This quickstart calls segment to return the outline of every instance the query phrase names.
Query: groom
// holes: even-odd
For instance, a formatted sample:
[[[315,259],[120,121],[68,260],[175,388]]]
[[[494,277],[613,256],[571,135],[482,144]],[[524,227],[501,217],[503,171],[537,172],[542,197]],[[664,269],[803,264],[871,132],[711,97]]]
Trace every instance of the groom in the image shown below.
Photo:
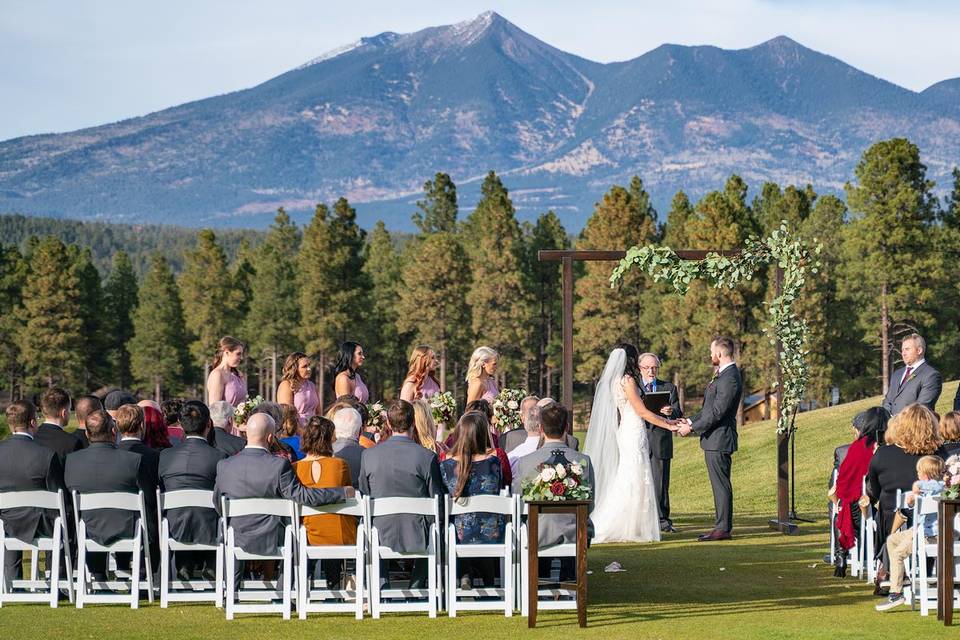
[[[711,362],[717,369],[704,394],[704,401],[702,411],[686,420],[686,424],[679,429],[678,434],[683,437],[695,432],[699,435],[713,492],[716,512],[716,522],[713,530],[698,537],[699,541],[731,540],[733,499],[731,476],[732,453],[737,450],[737,414],[743,389],[741,373],[733,359],[734,345],[730,338],[718,337],[710,345]]]

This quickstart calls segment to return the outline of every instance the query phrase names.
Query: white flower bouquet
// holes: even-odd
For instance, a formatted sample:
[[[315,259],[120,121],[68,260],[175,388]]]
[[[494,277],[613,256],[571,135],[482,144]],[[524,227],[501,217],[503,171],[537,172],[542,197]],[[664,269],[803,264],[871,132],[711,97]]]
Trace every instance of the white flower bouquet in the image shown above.
[[[447,425],[452,427],[456,419],[457,405],[452,392],[446,391],[432,396],[429,400],[433,418],[437,425]]]
[[[520,406],[521,402],[528,394],[526,390],[520,389],[502,389],[493,401],[493,407],[494,419],[497,429],[502,433],[514,429],[522,427],[522,420],[520,412]]]
[[[378,401],[379,402],[370,403],[366,405],[369,417],[368,420],[368,425],[374,429],[379,433],[386,420],[386,411],[383,403]]]
[[[955,500],[960,498],[960,454],[956,454],[951,456],[947,459],[945,467],[943,496],[948,499]]]
[[[238,405],[235,410],[234,417],[234,421],[236,425],[245,425],[250,416],[256,407],[264,401],[263,397],[259,395],[253,398],[248,399]]]

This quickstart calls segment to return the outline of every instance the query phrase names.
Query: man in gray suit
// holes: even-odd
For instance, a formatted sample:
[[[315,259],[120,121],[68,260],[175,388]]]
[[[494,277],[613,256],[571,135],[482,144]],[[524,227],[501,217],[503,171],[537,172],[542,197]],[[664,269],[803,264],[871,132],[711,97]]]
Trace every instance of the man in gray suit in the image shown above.
[[[387,409],[386,439],[362,453],[358,490],[374,499],[388,497],[434,497],[443,493],[443,483],[436,454],[413,441],[409,435],[414,425],[414,409],[410,403],[399,399]],[[377,527],[381,544],[397,552],[421,552],[427,549],[430,524],[429,517],[416,515],[392,515],[373,518],[373,525]],[[415,561],[410,584],[411,589],[421,588],[426,584],[428,566],[425,561]]]
[[[567,412],[563,406],[555,402],[542,406],[540,413],[540,427],[544,440],[544,446],[518,460],[517,471],[513,476],[512,492],[519,495],[522,491],[522,482],[533,477],[539,473],[538,467],[549,459],[556,452],[560,452],[569,462],[581,464],[585,469],[584,484],[593,490],[594,484],[593,467],[589,457],[568,446],[565,440]],[[538,537],[538,544],[542,546],[576,542],[576,515],[553,515],[545,514],[539,518]],[[563,558],[561,562],[561,580],[565,580],[572,576],[575,568],[572,564],[572,558]],[[540,575],[549,572],[549,558],[540,562]],[[592,524],[587,528],[592,532]]]
[[[649,445],[651,463],[660,519],[660,528],[662,532],[675,532],[670,515],[669,487],[671,461],[673,457],[673,432],[648,423],[646,429]],[[666,392],[670,394],[668,404],[662,408],[661,414],[668,418],[679,419],[682,415],[676,386],[657,377],[661,362],[655,353],[644,353],[638,358],[641,377],[640,391],[641,397],[647,393]]]
[[[362,454],[365,450],[358,442],[359,434],[362,427],[362,417],[357,410],[348,407],[338,410],[333,417],[333,421],[335,428],[335,440],[333,444],[333,456],[342,459],[347,463],[350,473],[352,485],[355,489],[358,485]]]
[[[913,333],[904,338],[901,345],[901,356],[905,366],[894,371],[890,379],[888,389],[882,406],[893,416],[909,405],[915,403],[923,404],[933,411],[942,390],[942,375],[925,360],[925,341],[919,334]]]
[[[737,425],[737,414],[743,390],[743,384],[741,374],[733,358],[734,344],[730,338],[721,337],[714,340],[710,345],[711,362],[718,368],[705,392],[702,410],[687,421],[677,432],[681,437],[694,433],[700,435],[700,445],[703,450],[714,497],[716,516],[715,529],[698,537],[699,541],[731,540],[733,501],[731,475],[732,455],[737,449],[738,442]]]

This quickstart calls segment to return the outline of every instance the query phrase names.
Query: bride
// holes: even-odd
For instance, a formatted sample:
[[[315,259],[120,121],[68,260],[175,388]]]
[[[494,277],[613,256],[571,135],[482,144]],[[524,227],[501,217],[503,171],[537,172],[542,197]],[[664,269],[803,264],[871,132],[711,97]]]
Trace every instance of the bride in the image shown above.
[[[676,430],[675,421],[667,419],[647,409],[642,400],[639,389],[638,351],[633,345],[622,343],[613,348],[597,386],[584,450],[594,464],[595,507],[591,515],[595,530],[594,543],[660,541],[659,516],[651,466],[645,422],[672,431]]]

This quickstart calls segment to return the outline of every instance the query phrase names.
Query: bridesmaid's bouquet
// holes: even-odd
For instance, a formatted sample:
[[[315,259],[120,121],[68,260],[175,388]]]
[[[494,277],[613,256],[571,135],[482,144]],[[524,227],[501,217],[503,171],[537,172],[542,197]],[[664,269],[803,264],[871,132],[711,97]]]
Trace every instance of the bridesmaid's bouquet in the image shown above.
[[[493,412],[497,430],[502,433],[514,429],[522,427],[522,420],[520,412],[520,406],[521,402],[528,394],[526,390],[520,389],[502,389],[493,401]]]
[[[457,406],[451,391],[434,394],[429,400],[433,418],[438,425],[452,425],[455,421]]]
[[[259,395],[257,396],[246,400],[236,407],[234,417],[234,421],[236,425],[245,425],[255,408],[264,401],[263,397]]]
[[[537,467],[537,475],[523,480],[521,484],[522,496],[525,501],[553,501],[576,500],[590,500],[592,492],[590,487],[583,484],[584,476],[586,472],[585,466],[578,463],[572,463],[563,458],[555,464],[551,461],[545,462]]]
[[[943,496],[948,499],[955,500],[960,498],[960,455],[956,454],[951,456],[947,459],[945,467]]]
[[[368,425],[373,428],[379,433],[386,421],[384,403],[377,401],[379,402],[370,403],[366,405],[368,413]]]

